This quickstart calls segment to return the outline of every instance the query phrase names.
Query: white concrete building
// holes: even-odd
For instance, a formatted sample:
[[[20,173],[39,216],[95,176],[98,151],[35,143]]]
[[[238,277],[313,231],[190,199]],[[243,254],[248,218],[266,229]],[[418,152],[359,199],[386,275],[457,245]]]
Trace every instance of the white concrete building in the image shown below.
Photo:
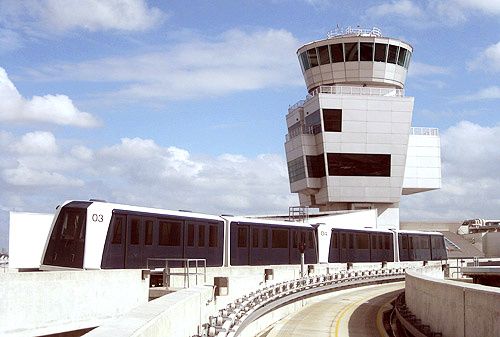
[[[414,98],[405,96],[404,87],[407,72],[413,50],[409,44],[400,40],[381,36],[380,31],[375,28],[371,30],[349,29],[339,34],[330,34],[326,39],[312,42],[300,47],[297,52],[308,91],[307,98],[290,107],[286,117],[288,132],[285,145],[291,191],[298,193],[301,206],[316,207],[322,211],[342,210],[377,209],[377,228],[399,228],[399,203],[402,194],[410,194],[441,188],[440,140],[437,128],[411,128],[412,115]]]

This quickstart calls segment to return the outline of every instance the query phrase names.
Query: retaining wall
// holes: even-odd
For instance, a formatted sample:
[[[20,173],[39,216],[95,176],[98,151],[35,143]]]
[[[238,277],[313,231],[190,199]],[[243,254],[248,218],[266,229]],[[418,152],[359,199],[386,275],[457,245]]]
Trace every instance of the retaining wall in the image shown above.
[[[422,324],[427,324],[431,327],[432,331],[441,332],[444,337],[473,337],[500,336],[500,288],[491,287],[473,284],[460,283],[456,281],[441,280],[422,275],[417,272],[409,271],[406,276],[405,294],[407,306],[416,317],[422,320]]]

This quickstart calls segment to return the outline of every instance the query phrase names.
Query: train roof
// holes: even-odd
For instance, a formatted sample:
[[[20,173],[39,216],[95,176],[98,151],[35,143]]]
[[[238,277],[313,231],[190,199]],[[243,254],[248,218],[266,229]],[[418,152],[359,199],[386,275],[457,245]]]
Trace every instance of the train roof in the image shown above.
[[[443,236],[443,233],[439,232],[430,231],[426,231],[408,230],[398,230],[397,233],[406,234],[426,234],[435,235],[439,235]]]
[[[297,222],[291,221],[282,221],[270,220],[258,218],[251,218],[240,216],[232,216],[222,215],[222,218],[232,222],[241,222],[251,224],[263,224],[281,226],[291,226],[311,228],[313,227],[308,223]]]
[[[205,219],[219,221],[224,221],[220,216],[218,216],[207,214],[188,211],[178,210],[179,211],[147,207],[138,206],[134,206],[125,204],[112,203],[103,201],[92,201],[88,201],[93,205],[100,205],[104,206],[113,210],[119,210],[137,212],[152,214],[157,215],[168,215],[182,217],[187,217],[199,219]],[[71,202],[75,202],[72,200],[64,203],[63,206]]]

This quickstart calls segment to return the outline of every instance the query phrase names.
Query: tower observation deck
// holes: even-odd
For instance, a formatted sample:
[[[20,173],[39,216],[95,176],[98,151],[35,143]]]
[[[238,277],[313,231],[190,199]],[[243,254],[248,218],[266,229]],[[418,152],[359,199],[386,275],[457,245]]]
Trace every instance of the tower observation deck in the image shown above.
[[[378,209],[378,227],[399,228],[399,202],[402,194],[411,194],[441,188],[441,172],[439,136],[436,128],[416,136],[411,127],[414,98],[405,96],[404,87],[413,49],[411,45],[401,40],[382,36],[379,29],[348,28],[342,31],[330,32],[325,39],[308,43],[299,48],[297,53],[308,92],[307,98],[291,106],[286,117],[288,132],[285,145],[291,191],[298,193],[301,206],[316,207],[323,211],[336,210]],[[405,177],[405,167],[409,175]]]

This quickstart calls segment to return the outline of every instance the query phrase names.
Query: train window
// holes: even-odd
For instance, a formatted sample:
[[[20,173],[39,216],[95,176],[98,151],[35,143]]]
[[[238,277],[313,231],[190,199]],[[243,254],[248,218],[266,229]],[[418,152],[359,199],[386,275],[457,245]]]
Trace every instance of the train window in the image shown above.
[[[351,61],[358,61],[358,43],[356,42],[354,43],[345,43],[345,54],[346,62]]]
[[[306,234],[307,233],[303,231],[302,233],[301,231],[300,237],[301,235],[299,244],[304,244],[305,247],[307,247]]]
[[[329,64],[330,62],[330,58],[329,53],[328,46],[320,46],[322,47],[318,47],[319,59],[321,65]]]
[[[198,225],[198,247],[205,247],[205,237],[206,233],[205,229],[205,225]]]
[[[259,245],[259,230],[257,228],[253,228],[252,231],[252,247],[257,248]]]
[[[371,234],[371,245],[372,249],[376,249],[377,245],[377,236],[375,234]]]
[[[194,241],[195,231],[194,224],[188,224],[187,227],[187,246],[191,246],[190,247],[194,246]]]
[[[354,238],[355,234],[348,234],[349,244],[349,249],[354,249]]]
[[[341,43],[339,44],[330,45],[332,57],[333,60],[332,61],[333,63],[344,62],[344,57],[343,46]]]
[[[404,249],[408,249],[408,240],[407,236],[403,236],[401,237],[402,241],[402,248]]]
[[[314,243],[314,235],[312,231],[309,231],[308,234],[308,246],[309,248],[313,248],[315,246]]]
[[[153,221],[151,220],[146,220],[145,223],[145,245],[152,245],[153,241]]]
[[[369,249],[369,234],[365,234],[361,233],[356,235],[357,244],[356,245],[358,249]]]
[[[378,235],[378,249],[383,249],[383,235],[379,234],[381,235]]]
[[[317,55],[316,49],[314,48],[313,48],[309,50],[308,49],[307,54],[309,63],[311,67],[315,67],[319,65]]]
[[[282,229],[272,229],[272,248],[288,248],[288,230]]]
[[[130,244],[135,245],[139,244],[139,235],[140,237],[139,228],[140,220],[136,218],[135,218],[131,220],[130,239]]]
[[[346,249],[347,247],[347,236],[346,238],[347,234],[345,233],[341,233],[341,247],[342,249]]]
[[[170,246],[181,246],[181,222],[165,221],[159,221],[159,245]]]
[[[360,42],[360,61],[373,61],[373,43],[364,42]]]
[[[386,54],[387,46],[386,44],[376,43],[375,45],[375,49],[374,60],[377,62],[385,62],[386,60]]]
[[[123,218],[121,217],[116,217],[114,221],[113,236],[111,244],[121,244],[122,242],[122,234],[123,222]]]
[[[394,45],[389,45],[388,55],[387,62],[390,63],[396,64],[397,56],[399,47]]]
[[[332,248],[337,249],[338,247],[338,233],[334,232],[332,235]]]
[[[63,224],[62,228],[61,237],[66,240],[73,240],[77,238],[77,234],[78,230],[81,230],[82,224],[81,218],[79,214],[71,212],[67,212],[65,215]],[[80,240],[81,233],[78,233],[78,237]]]
[[[421,236],[420,239],[420,248],[425,249],[429,249],[429,245],[428,238],[427,236]]]
[[[218,229],[216,225],[210,225],[209,230],[209,247],[217,247],[218,245]]]
[[[268,248],[268,238],[269,232],[268,234],[268,229],[263,229],[262,232],[262,240],[263,238],[262,247],[264,248]]]
[[[391,249],[390,248],[390,235],[385,235],[384,238],[385,247],[383,247],[387,250]]]
[[[238,247],[247,247],[247,229],[244,227],[238,227]]]
[[[293,248],[297,248],[298,246],[298,232],[294,230],[292,232],[292,246]]]

